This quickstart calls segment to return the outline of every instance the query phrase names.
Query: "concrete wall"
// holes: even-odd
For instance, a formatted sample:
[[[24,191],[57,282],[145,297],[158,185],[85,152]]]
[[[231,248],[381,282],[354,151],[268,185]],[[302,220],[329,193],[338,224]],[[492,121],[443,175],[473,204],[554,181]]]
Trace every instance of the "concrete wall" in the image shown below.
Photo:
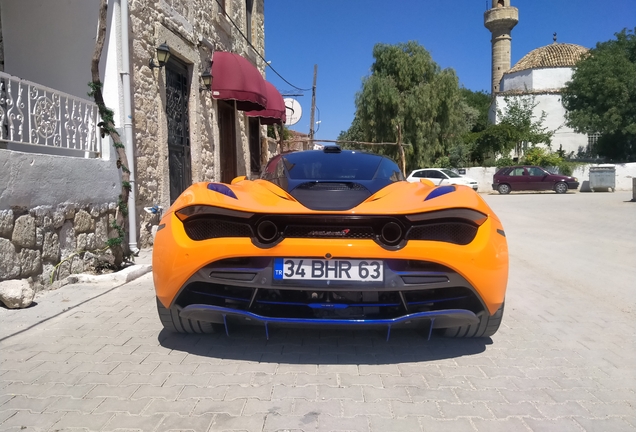
[[[85,204],[96,204],[116,202],[121,189],[119,174],[114,160],[92,159],[25,153],[17,151],[0,149],[0,210],[15,207],[33,208],[37,206],[57,204],[70,201]]]
[[[495,167],[473,167],[466,169],[466,176],[475,179],[478,183],[479,187],[478,192],[483,193],[494,192],[492,189],[492,182],[493,176],[498,169]],[[615,165],[616,173],[616,190],[632,190],[633,178],[636,178],[636,162],[621,164]],[[589,170],[590,166],[598,166],[595,164],[586,164],[580,166],[573,171],[573,176],[578,178],[581,184],[579,188],[580,192],[590,192],[589,185]]]

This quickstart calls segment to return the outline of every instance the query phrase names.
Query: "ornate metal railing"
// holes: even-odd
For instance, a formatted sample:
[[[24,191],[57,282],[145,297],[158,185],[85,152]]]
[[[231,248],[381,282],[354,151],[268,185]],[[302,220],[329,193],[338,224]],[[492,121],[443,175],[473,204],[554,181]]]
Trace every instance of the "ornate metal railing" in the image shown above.
[[[90,158],[101,157],[102,145],[98,124],[99,120],[97,105],[92,102],[28,81],[0,72],[0,148]]]

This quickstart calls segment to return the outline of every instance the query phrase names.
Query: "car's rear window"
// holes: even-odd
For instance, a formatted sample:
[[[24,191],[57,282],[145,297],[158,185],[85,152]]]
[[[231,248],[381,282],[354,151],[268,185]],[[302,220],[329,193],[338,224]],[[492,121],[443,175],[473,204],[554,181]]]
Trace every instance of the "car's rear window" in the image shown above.
[[[350,151],[343,151],[339,153],[326,153],[322,151],[311,151],[294,153],[284,156],[284,162],[289,174],[289,179],[300,180],[341,180],[354,181],[371,180],[375,178],[382,178],[397,181],[403,179],[398,166],[391,160],[380,156],[366,153]]]

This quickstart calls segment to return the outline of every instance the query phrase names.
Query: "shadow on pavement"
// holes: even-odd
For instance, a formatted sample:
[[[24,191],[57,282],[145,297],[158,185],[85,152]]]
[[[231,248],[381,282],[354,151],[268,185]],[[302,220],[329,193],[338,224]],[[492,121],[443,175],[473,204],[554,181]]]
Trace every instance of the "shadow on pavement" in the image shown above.
[[[226,336],[225,331],[213,334],[198,335],[170,333],[164,330],[157,336],[162,347],[195,355],[217,359],[249,361],[267,363],[300,364],[363,364],[374,365],[429,361],[454,358],[482,353],[493,343],[491,338],[442,338],[434,335],[427,341],[428,333],[410,329],[391,330],[390,340],[386,340],[386,331],[364,329],[360,330],[318,329],[313,328],[293,329],[270,327],[268,341],[263,327],[251,326],[230,327],[230,335]]]

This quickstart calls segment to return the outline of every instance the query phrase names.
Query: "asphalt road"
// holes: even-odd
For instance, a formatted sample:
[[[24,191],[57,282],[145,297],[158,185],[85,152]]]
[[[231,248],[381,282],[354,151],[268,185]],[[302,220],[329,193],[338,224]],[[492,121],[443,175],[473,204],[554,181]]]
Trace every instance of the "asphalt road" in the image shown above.
[[[388,343],[382,331],[271,330],[269,342],[261,328],[236,328],[230,336],[173,336],[161,331],[155,308],[150,274],[118,287],[105,284],[72,285],[37,297],[37,306],[23,311],[0,310],[0,430],[131,430],[154,431],[176,430],[215,431],[621,431],[636,430],[636,203],[630,201],[632,192],[596,193],[483,195],[504,223],[511,255],[509,285],[503,324],[496,336],[483,340],[426,339],[416,333],[394,331]]]

